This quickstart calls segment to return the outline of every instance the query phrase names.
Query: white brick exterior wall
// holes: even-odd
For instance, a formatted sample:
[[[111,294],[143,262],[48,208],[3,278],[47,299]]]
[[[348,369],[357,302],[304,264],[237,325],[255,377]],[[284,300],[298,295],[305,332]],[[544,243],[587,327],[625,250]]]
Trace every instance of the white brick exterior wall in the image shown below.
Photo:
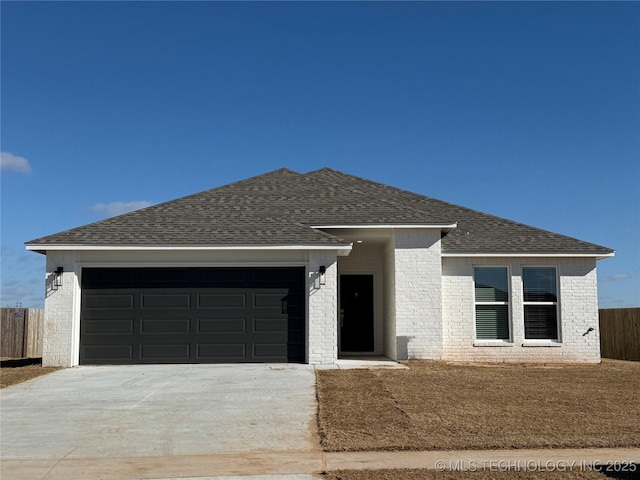
[[[77,360],[74,362],[79,346],[76,341],[79,337],[79,322],[74,321],[75,314],[80,315],[75,305],[79,303],[79,286],[75,270],[76,266],[74,253],[66,252],[51,252],[47,253],[45,288],[45,307],[43,337],[43,366],[61,366],[68,367],[77,364]],[[62,286],[54,286],[54,272],[57,267],[63,267],[64,271],[62,281]]]
[[[308,277],[309,294],[308,303],[309,312],[308,317],[308,343],[309,363],[322,365],[335,363],[338,357],[337,315],[338,305],[338,273],[336,255],[320,252],[311,252],[309,256]],[[326,266],[325,285],[320,285],[318,271],[320,266]]]
[[[43,365],[73,366],[78,364],[80,331],[80,278],[82,267],[102,267],[265,266],[304,266],[308,272],[307,351],[308,362],[314,364],[333,364],[338,357],[338,273],[370,273],[374,275],[376,328],[376,350],[393,359],[442,359],[459,361],[512,362],[583,362],[596,363],[600,361],[596,271],[594,258],[465,258],[441,257],[439,229],[396,229],[389,232],[386,244],[355,246],[351,256],[338,259],[336,251],[193,251],[47,252],[47,263],[43,358]],[[488,344],[475,341],[475,319],[473,265],[508,266],[510,276],[511,342]],[[521,271],[523,266],[556,266],[558,275],[560,342],[531,342],[524,339]],[[63,286],[53,287],[53,271],[60,266],[64,268]],[[325,285],[319,285],[318,271],[320,266],[326,266]]]
[[[443,269],[442,285],[444,333],[443,359],[457,361],[508,362],[579,362],[596,363],[600,361],[598,321],[597,286],[595,259],[583,258],[446,258],[442,259]],[[510,280],[511,342],[476,342],[475,337],[475,315],[473,269],[475,265],[504,266],[509,267]],[[558,279],[560,342],[524,340],[524,314],[521,271],[523,266],[556,266]],[[585,334],[589,328],[594,328],[592,332]],[[483,346],[488,344],[501,346]]]
[[[398,360],[396,336],[396,297],[395,293],[396,289],[395,282],[395,257],[394,252],[395,242],[390,241],[385,245],[384,254],[384,266],[383,299],[384,323],[383,327],[384,341],[384,355],[391,359]]]
[[[440,243],[440,231],[435,229],[395,230],[394,236],[393,269],[395,293],[395,325],[396,359],[441,359],[443,350],[442,315],[442,269]]]

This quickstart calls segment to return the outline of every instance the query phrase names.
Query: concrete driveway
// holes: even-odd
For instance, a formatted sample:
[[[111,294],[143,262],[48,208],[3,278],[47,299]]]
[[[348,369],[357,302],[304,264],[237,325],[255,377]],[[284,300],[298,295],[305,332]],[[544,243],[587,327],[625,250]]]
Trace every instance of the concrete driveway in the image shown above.
[[[1,442],[2,478],[23,479],[156,478],[211,477],[217,475],[231,475],[304,473],[322,470],[322,459],[317,437],[316,419],[315,378],[312,367],[305,365],[147,365],[86,367],[66,369],[1,391]]]

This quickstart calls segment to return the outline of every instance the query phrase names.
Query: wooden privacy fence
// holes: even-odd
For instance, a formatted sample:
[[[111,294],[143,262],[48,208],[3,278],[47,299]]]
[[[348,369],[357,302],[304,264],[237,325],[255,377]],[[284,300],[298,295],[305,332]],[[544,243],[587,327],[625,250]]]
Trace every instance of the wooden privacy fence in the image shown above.
[[[0,357],[17,358],[37,358],[42,357],[42,347],[44,316],[44,309],[10,308],[2,308],[0,320]]]
[[[615,309],[603,309],[599,310],[600,343],[601,343],[601,357],[626,360],[640,361],[640,308],[617,308]]]

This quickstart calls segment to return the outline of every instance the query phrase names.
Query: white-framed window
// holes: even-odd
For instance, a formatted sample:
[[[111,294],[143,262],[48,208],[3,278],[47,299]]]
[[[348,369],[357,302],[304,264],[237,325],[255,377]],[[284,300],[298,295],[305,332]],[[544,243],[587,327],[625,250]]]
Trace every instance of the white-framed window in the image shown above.
[[[476,340],[510,340],[509,280],[509,272],[507,267],[501,266],[474,266]]]
[[[525,340],[559,340],[558,317],[558,296],[556,267],[546,267],[522,267],[522,277],[524,309]]]

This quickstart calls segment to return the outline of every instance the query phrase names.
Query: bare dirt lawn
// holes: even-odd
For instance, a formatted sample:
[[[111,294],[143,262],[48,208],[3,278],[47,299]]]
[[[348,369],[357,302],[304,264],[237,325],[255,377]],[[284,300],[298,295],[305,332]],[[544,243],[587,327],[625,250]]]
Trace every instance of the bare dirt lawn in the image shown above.
[[[522,448],[638,447],[640,443],[640,362],[606,360],[600,365],[543,366],[521,365],[469,365],[430,361],[407,361],[408,370],[321,370],[317,372],[319,409],[318,420],[322,446],[327,451],[419,450],[440,450]]]
[[[4,388],[13,385],[47,374],[60,369],[62,367],[42,367],[41,364],[30,364],[32,365],[18,366],[4,366],[0,367],[0,388]]]

